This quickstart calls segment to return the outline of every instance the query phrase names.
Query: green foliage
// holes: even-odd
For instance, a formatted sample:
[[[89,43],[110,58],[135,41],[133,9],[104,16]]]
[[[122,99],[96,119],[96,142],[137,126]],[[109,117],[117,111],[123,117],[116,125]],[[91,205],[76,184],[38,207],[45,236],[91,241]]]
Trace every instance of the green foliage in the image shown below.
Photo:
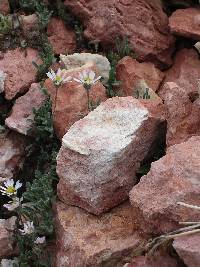
[[[3,14],[0,14],[0,37],[4,35],[9,33],[12,29],[12,25],[11,20],[8,16],[4,16]]]
[[[39,23],[41,28],[45,28],[48,24],[50,18],[53,12],[49,11],[48,6],[42,1],[44,0],[20,0],[19,3],[21,8],[26,10],[31,11],[36,13],[39,19]]]
[[[49,255],[46,255],[46,250],[33,242],[37,236],[46,236],[48,240],[52,238],[54,233],[53,222],[52,204],[55,199],[56,193],[55,186],[58,179],[56,173],[56,156],[60,146],[60,143],[55,136],[53,128],[51,104],[49,96],[43,106],[37,110],[34,110],[35,118],[34,120],[36,129],[36,135],[33,140],[31,152],[27,157],[26,167],[27,165],[27,173],[29,173],[32,167],[32,163],[34,162],[34,170],[33,181],[26,183],[26,190],[23,194],[23,199],[26,204],[20,210],[20,216],[34,222],[35,232],[30,235],[22,236],[18,233],[16,234],[16,238],[20,254],[18,258],[19,264],[15,267],[45,267],[52,265],[49,261]]]
[[[43,62],[43,63],[39,65],[35,62],[33,62],[34,66],[37,68],[38,72],[38,79],[41,80],[46,76],[46,71],[47,73],[48,69],[54,61],[55,59],[52,46],[51,45],[48,41],[48,40],[44,35],[42,38],[42,52],[40,54],[41,58]]]
[[[119,60],[126,56],[130,56],[135,57],[135,55],[132,51],[129,45],[128,38],[126,37],[122,38],[124,39],[117,38],[116,40],[115,47],[116,45],[115,52],[112,52],[114,51],[108,53],[107,57],[110,62],[111,66],[111,69],[109,75],[109,79],[106,85],[107,90],[107,94],[109,97],[113,97],[117,95],[116,90],[113,89],[118,86],[119,86],[120,82],[121,81],[117,81],[116,76],[116,67]]]

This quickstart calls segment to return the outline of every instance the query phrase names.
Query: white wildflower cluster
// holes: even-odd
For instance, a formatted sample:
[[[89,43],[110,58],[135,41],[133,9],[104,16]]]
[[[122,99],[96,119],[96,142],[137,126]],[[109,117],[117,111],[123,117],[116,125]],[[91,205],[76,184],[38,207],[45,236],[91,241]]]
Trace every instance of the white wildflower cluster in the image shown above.
[[[5,181],[3,185],[1,187],[0,185],[0,190],[1,194],[7,196],[12,199],[8,202],[9,203],[3,205],[4,207],[10,211],[13,211],[21,205],[22,205],[23,198],[19,198],[17,197],[18,189],[20,189],[22,187],[22,183],[21,183],[18,181],[15,183],[13,179],[8,179],[10,180]],[[23,223],[23,229],[19,229],[19,231],[21,234],[22,235],[30,235],[35,233],[35,227],[33,222],[31,221],[27,221]],[[38,245],[41,244],[43,244],[45,241],[45,237],[36,237],[34,243]]]
[[[57,87],[65,83],[70,82],[73,80],[79,83],[83,84],[83,86],[87,89],[91,87],[94,84],[101,79],[101,76],[97,76],[99,77],[95,78],[96,75],[94,71],[90,70],[85,70],[81,73],[79,73],[79,77],[77,78],[73,78],[72,80],[72,77],[67,75],[67,71],[64,69],[61,70],[60,67],[57,72],[54,72],[52,69],[47,73],[47,77],[51,79]]]

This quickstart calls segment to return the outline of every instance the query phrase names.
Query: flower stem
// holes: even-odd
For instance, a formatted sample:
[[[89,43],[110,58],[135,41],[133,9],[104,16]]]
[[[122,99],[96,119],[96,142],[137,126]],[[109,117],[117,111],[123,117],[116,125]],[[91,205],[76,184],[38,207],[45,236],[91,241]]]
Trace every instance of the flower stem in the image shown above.
[[[53,111],[53,115],[55,113],[57,100],[58,92],[58,87],[56,85],[56,89],[55,100]]]

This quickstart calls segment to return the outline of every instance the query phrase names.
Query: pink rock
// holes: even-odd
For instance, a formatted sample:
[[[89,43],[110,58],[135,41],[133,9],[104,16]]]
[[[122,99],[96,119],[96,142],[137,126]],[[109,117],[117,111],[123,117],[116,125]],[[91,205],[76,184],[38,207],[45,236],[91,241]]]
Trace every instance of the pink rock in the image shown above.
[[[144,240],[138,236],[138,233],[134,231],[134,219],[132,215],[130,203],[126,203],[114,209],[109,213],[107,213],[98,217],[90,214],[79,208],[65,205],[57,201],[55,208],[57,241],[56,249],[57,248],[55,267],[72,267],[93,266],[97,267],[104,266],[122,266],[125,258],[131,255],[132,251],[142,244]]]
[[[139,256],[133,259],[132,263],[128,264],[125,266],[123,267],[178,267],[178,264],[176,260],[165,253],[156,252],[153,256],[149,257],[141,256]]]
[[[154,66],[154,64],[148,62],[140,63],[136,60],[132,58],[127,56],[118,62],[116,70],[116,76],[118,81],[120,81],[120,85],[119,89],[121,93],[125,96],[129,96],[129,95],[133,96],[135,95],[138,84],[141,80],[144,80],[148,88],[149,88],[156,92],[158,90],[161,83],[164,77],[164,73],[163,73]]]
[[[200,9],[199,7],[195,7],[193,8],[179,9],[174,12],[169,19],[169,25],[171,32],[177,35],[182,36],[187,38],[191,38],[196,40],[199,41],[200,37]]]
[[[199,196],[200,192],[200,183],[199,179],[200,171],[200,137],[193,137],[186,142],[172,146],[167,151],[167,155],[152,164],[150,172],[141,178],[140,182],[135,186],[133,188],[130,193],[130,200],[134,209],[134,213],[137,219],[138,227],[145,232],[152,234],[158,234],[171,231],[179,227],[179,222],[188,221],[200,221],[200,213],[194,210],[183,207],[176,203],[182,201],[191,204],[200,205],[200,200]]]
[[[0,259],[13,255],[15,251],[14,252],[14,247],[13,236],[12,232],[14,229],[15,225],[16,217],[11,217],[11,218],[6,220],[2,219],[0,219]]]
[[[167,111],[167,146],[172,146],[170,145],[178,144],[187,140],[192,136],[196,135],[200,135],[200,105],[196,103],[192,103],[189,97],[185,91],[176,84],[172,82],[168,82],[164,84],[162,91],[160,95],[164,101]]]
[[[1,176],[0,182],[1,182],[6,179],[13,178],[13,176],[17,174],[18,171],[22,168],[24,160],[25,152],[25,148],[26,142],[23,136],[19,135],[18,133],[12,132],[7,132],[5,133],[1,133],[0,136],[0,178]]]
[[[117,36],[127,36],[129,39],[131,47],[136,54],[139,60],[153,62],[162,67],[171,65],[171,56],[173,49],[174,38],[170,35],[168,25],[168,19],[166,15],[163,11],[161,1],[155,0],[108,0],[110,1],[105,0],[99,1],[93,0],[89,1],[85,0],[65,0],[65,4],[69,10],[73,12],[86,26],[85,37],[94,42],[99,42],[104,46],[114,46]]]
[[[25,135],[31,134],[34,129],[34,116],[33,109],[37,110],[38,109],[42,106],[46,98],[46,96],[42,91],[40,85],[35,83],[36,84],[32,84],[28,92],[24,95],[18,98],[15,103],[13,107],[10,115],[5,121],[6,126],[13,130]]]
[[[173,243],[173,247],[174,247],[179,256],[184,262],[188,267],[195,267],[199,266],[200,262],[200,251],[199,247],[200,241],[200,235],[199,233],[195,233],[197,234],[188,235],[184,237],[176,238]]]
[[[9,100],[13,99],[15,97],[20,94],[24,93],[29,89],[30,85],[36,81],[37,75],[37,70],[35,66],[34,66],[32,62],[34,61],[40,64],[41,62],[39,58],[38,52],[36,50],[29,48],[25,50],[20,50],[18,47],[17,49],[8,51],[4,54],[2,59],[0,59],[0,70],[4,71],[6,73],[5,86],[5,98]]]
[[[158,137],[164,119],[160,113],[160,101],[153,105],[149,100],[146,104],[132,97],[115,97],[104,102],[84,118],[75,123],[69,130],[62,139],[63,143],[57,158],[57,172],[60,179],[58,186],[58,194],[60,199],[65,203],[81,207],[94,214],[100,214],[118,205],[128,198],[129,191],[136,182],[136,171],[139,169],[140,163],[148,154],[152,145]]]
[[[0,3],[0,13],[4,15],[8,15],[10,13],[10,9],[9,2],[8,0],[1,0]]]
[[[56,18],[52,18],[49,23],[47,31],[49,41],[53,47],[54,53],[57,54],[67,54],[72,53],[75,51],[76,47],[76,36],[74,32],[70,29],[66,27],[65,23],[60,19]]]
[[[173,66],[167,72],[166,70],[166,75],[165,82],[174,82],[179,86],[192,98],[196,96],[198,92],[198,80],[200,76],[200,62],[198,53],[193,49],[183,49],[179,51],[178,51],[175,57],[175,61]],[[159,93],[163,91],[163,86],[159,92]]]
[[[53,103],[52,107],[53,111],[53,116],[55,131],[58,137],[61,139],[73,123],[84,117],[84,116],[88,114],[88,106],[87,95],[86,91],[82,85],[74,81],[65,84],[59,87],[58,90],[56,105],[55,104],[56,93],[56,89],[51,80],[47,79],[45,82],[45,86],[49,92]],[[106,94],[106,90],[104,86],[99,82],[93,86],[90,91],[90,99],[94,105],[96,105],[103,101],[107,100]],[[84,66],[75,70],[67,70],[69,76],[77,78],[80,72],[87,69],[93,69],[95,65],[84,65]]]

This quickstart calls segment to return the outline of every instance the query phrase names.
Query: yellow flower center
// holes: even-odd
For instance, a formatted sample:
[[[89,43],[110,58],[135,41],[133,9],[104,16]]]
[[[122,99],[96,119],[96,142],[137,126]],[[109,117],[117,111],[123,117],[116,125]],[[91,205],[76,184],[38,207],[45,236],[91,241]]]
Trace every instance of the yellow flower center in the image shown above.
[[[8,188],[7,186],[6,193],[11,194],[13,194],[17,191],[16,190],[13,186],[9,186]]]
[[[88,77],[84,79],[84,82],[87,84],[91,84],[92,81],[93,80]]]

